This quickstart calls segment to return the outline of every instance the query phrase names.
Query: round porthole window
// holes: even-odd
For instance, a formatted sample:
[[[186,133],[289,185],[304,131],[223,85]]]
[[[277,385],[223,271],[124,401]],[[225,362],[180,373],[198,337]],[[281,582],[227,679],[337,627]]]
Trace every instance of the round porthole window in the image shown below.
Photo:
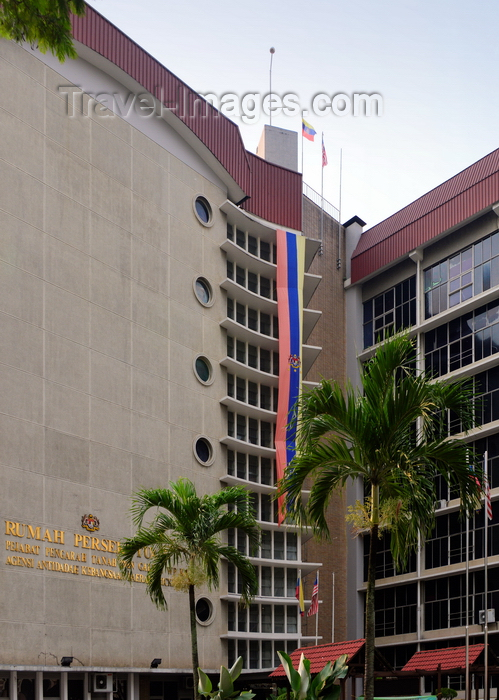
[[[197,298],[200,303],[206,306],[212,305],[213,301],[213,293],[212,288],[210,284],[206,279],[202,277],[197,277],[194,282],[194,290]]]
[[[203,625],[207,625],[211,623],[213,619],[213,606],[211,602],[208,598],[198,598],[195,608],[196,616],[198,623]]]
[[[194,201],[194,210],[196,215],[198,219],[202,224],[206,226],[210,226],[212,222],[212,210],[210,205],[204,196],[197,196]]]
[[[198,356],[194,362],[194,370],[197,378],[204,384],[210,384],[212,381],[212,365],[206,357],[202,356]]]
[[[194,449],[195,455],[198,461],[205,466],[209,466],[213,463],[214,459],[213,447],[208,439],[204,437],[198,437],[194,444]]]

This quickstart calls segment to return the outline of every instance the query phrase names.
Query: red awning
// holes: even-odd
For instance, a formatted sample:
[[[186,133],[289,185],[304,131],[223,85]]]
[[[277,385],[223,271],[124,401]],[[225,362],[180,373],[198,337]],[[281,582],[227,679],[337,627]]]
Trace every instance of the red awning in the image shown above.
[[[302,652],[310,662],[310,670],[311,674],[319,673],[328,661],[334,662],[342,655],[347,654],[349,663],[365,645],[365,639],[357,639],[359,640],[341,642],[309,647],[298,648],[289,655],[295,668],[297,669]],[[286,676],[283,666],[281,665],[270,674],[270,677],[282,677]]]
[[[420,651],[415,653],[413,657],[407,662],[401,671],[433,671],[437,673],[440,664],[441,671],[466,667],[466,650],[465,646]],[[484,644],[477,644],[469,647],[469,665],[474,664],[484,649]]]

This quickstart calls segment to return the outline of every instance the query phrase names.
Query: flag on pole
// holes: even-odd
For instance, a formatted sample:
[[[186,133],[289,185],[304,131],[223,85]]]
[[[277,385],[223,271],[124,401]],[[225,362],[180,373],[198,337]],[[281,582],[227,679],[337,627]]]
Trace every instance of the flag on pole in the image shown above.
[[[324,167],[328,165],[327,155],[326,152],[324,144],[324,139],[322,134],[322,167]]]
[[[302,118],[302,135],[309,140],[313,142],[316,134],[317,133],[311,125]]]
[[[316,574],[315,582],[314,583],[310,607],[307,613],[307,617],[314,615],[318,613],[319,604],[318,595],[318,574]]]
[[[490,492],[490,483],[487,477],[485,484],[485,506],[486,514],[489,520],[492,520],[493,518],[492,506]]]
[[[298,599],[299,603],[300,615],[303,616],[304,614],[304,597],[303,586],[301,576],[299,573],[296,586],[295,597]]]

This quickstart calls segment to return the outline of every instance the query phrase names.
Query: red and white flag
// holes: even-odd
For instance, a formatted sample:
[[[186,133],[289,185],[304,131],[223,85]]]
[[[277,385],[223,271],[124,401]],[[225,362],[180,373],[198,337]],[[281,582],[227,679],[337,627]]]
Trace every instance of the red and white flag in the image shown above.
[[[489,520],[493,520],[493,515],[491,499],[490,492],[490,484],[488,478],[487,479],[485,485],[485,506],[486,514]]]
[[[309,609],[307,613],[307,617],[314,615],[318,613],[319,604],[318,593],[318,573],[315,579],[311,600],[311,604]]]

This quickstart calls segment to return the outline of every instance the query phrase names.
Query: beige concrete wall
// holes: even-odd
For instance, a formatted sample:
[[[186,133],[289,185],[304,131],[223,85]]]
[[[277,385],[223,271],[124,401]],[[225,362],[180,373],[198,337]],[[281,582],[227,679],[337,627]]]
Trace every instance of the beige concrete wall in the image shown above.
[[[148,666],[153,657],[162,657],[164,668],[188,668],[191,663],[187,596],[167,588],[168,612],[158,612],[148,598],[143,582],[126,585],[121,581],[92,574],[101,570],[116,573],[113,552],[98,551],[104,540],[117,540],[133,533],[128,514],[131,492],[141,487],[160,487],[182,475],[196,480],[200,491],[215,492],[225,465],[217,441],[227,432],[219,402],[226,385],[216,363],[225,355],[225,342],[218,322],[225,316],[225,303],[217,283],[226,276],[220,245],[226,235],[224,216],[216,208],[227,198],[225,192],[118,117],[67,116],[65,100],[58,88],[68,82],[18,45],[0,40],[0,467],[1,471],[0,614],[2,633],[0,663],[26,664],[52,663],[63,655],[72,655],[84,665]],[[217,612],[212,626],[199,628],[201,665],[213,669],[222,661],[219,635],[225,628],[216,595],[212,595]],[[202,433],[213,440],[217,457],[212,467],[202,467],[193,455],[193,439]],[[193,360],[200,353],[207,354],[215,366],[214,383],[205,387],[193,374]],[[200,305],[193,291],[193,281],[200,273],[212,283],[216,297],[211,308]],[[193,211],[193,198],[202,192],[214,209],[214,225],[201,226]],[[81,526],[81,516],[91,513],[101,521],[98,533],[87,533]],[[43,569],[43,562],[78,567],[77,574]],[[86,561],[62,560],[54,550],[85,556]],[[85,547],[75,536],[98,536],[94,549]],[[31,525],[31,531],[11,523]]]

